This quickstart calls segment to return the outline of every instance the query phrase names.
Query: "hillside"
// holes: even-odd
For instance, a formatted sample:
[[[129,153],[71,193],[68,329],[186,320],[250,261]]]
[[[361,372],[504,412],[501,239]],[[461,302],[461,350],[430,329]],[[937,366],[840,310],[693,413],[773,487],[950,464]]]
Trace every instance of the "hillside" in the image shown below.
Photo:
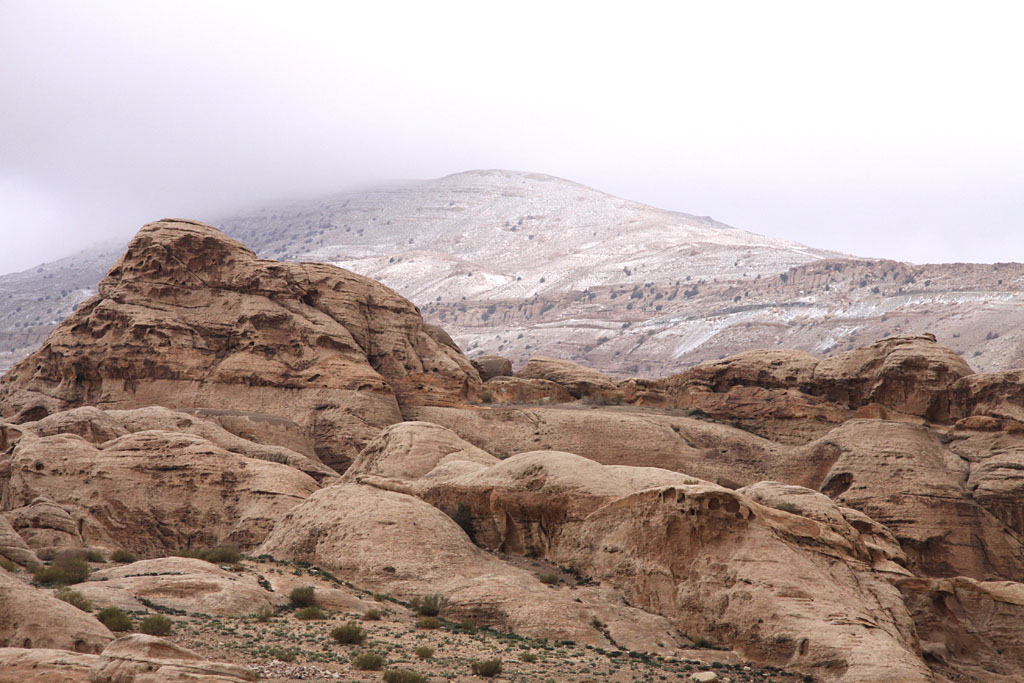
[[[291,261],[326,261],[379,280],[416,302],[428,321],[443,325],[470,355],[502,354],[519,363],[536,354],[571,358],[619,375],[660,375],[751,348],[791,347],[826,356],[891,334],[931,332],[982,370],[999,370],[1024,363],[1019,330],[1024,322],[1024,270],[1018,265],[941,264],[920,266],[884,260],[855,258],[735,229],[707,218],[662,210],[549,176],[506,171],[472,171],[430,181],[402,183],[254,210],[217,223],[263,257]],[[31,350],[86,294],[115,258],[119,248],[95,251],[0,279],[0,371]]]

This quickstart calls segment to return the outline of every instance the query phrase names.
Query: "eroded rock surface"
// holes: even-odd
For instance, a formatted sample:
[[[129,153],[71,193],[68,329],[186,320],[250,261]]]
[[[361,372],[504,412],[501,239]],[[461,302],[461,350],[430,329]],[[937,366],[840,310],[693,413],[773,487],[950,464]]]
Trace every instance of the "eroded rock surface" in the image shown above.
[[[318,456],[328,465],[342,470],[379,429],[402,420],[400,405],[429,404],[454,405],[479,395],[481,382],[476,371],[457,349],[435,341],[412,304],[377,282],[328,265],[280,263],[258,259],[250,250],[211,227],[190,221],[168,220],[148,224],[135,236],[126,253],[99,285],[99,295],[84,303],[50,335],[43,347],[13,368],[0,383],[0,414],[19,423],[79,405],[130,408],[159,405],[177,409],[230,409],[281,416],[302,425],[313,439]]]

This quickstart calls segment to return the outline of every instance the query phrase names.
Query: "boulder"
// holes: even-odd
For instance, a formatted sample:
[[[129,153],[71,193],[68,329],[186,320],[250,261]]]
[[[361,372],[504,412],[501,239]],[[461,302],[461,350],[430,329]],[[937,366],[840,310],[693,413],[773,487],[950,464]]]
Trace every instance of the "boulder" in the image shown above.
[[[57,550],[83,548],[84,544],[77,522],[67,507],[56,503],[44,494],[30,499],[19,490],[12,491],[10,483],[11,473],[6,478],[7,495],[5,497],[5,507],[15,506],[5,514],[12,527],[31,549],[38,551],[46,550],[51,552]],[[10,464],[13,470],[13,458]],[[27,498],[29,503],[24,504]]]
[[[26,423],[81,404],[126,409],[157,405],[184,410],[235,410],[279,416],[303,426],[322,462],[341,471],[381,428],[402,420],[400,405],[457,405],[479,396],[481,381],[466,357],[430,334],[415,306],[377,282],[325,264],[275,262],[258,259],[252,251],[209,226],[184,220],[164,220],[144,226],[99,286],[99,294],[82,305],[54,330],[40,349],[17,365],[0,382],[0,416]]]
[[[0,683],[90,683],[90,673],[99,661],[99,655],[78,653],[59,649],[32,649],[5,647],[0,647]]]
[[[141,634],[131,634],[117,639],[105,648],[90,674],[90,683],[157,683],[163,681],[195,681],[199,683],[238,683],[258,680],[258,673],[240,665],[211,661],[190,650],[158,637]]]
[[[417,479],[427,474],[437,466],[452,461],[466,461],[487,465],[498,462],[497,458],[465,441],[452,431],[442,426],[426,422],[413,421],[394,425],[383,430],[359,455],[343,477],[348,481],[356,481],[359,476],[370,475],[401,479]]]
[[[489,398],[491,402],[499,404],[516,403],[563,403],[573,401],[573,397],[565,387],[552,381],[540,379],[524,379],[516,377],[495,377],[485,383],[483,396],[485,401]]]
[[[40,564],[39,559],[35,552],[31,550],[24,540],[14,529],[6,517],[0,513],[0,557],[5,558],[23,567],[29,567]]]
[[[512,375],[512,365],[510,360],[501,356],[489,355],[484,355],[476,358],[471,361],[474,367],[478,372],[482,381],[486,382],[495,377],[508,377]]]
[[[612,398],[617,392],[617,385],[611,378],[595,370],[570,361],[537,356],[530,359],[514,376],[523,379],[538,379],[552,381],[565,387],[574,398],[590,397],[594,398],[603,397]]]
[[[0,648],[45,648],[67,650],[84,653],[99,653],[113,638],[112,634],[94,617],[54,597],[51,592],[27,584],[0,568]]]

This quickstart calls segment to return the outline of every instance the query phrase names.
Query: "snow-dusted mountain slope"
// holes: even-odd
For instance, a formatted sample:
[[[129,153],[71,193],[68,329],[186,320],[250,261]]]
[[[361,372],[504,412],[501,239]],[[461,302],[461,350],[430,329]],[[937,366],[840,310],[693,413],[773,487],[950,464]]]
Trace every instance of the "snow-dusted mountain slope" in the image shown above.
[[[933,332],[978,369],[991,370],[1024,365],[1024,268],[1018,264],[943,264],[918,266],[890,261],[859,259],[735,229],[706,218],[668,211],[616,197],[572,182],[540,174],[492,170],[461,173],[435,180],[399,183],[243,212],[231,218],[211,221],[270,259],[327,261],[380,280],[416,302],[428,320],[443,325],[469,354],[499,353],[519,362],[538,354],[572,358],[617,374],[663,375],[702,361],[757,347],[792,347],[826,355],[895,333]],[[117,245],[0,278],[0,371],[39,344],[51,327],[88,293],[124,247]]]

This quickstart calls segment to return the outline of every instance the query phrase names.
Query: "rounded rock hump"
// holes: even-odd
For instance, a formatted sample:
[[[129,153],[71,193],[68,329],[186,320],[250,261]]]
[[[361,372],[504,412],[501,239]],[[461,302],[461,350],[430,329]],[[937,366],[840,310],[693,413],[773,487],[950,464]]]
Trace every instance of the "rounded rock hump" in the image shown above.
[[[459,348],[437,341],[413,304],[378,282],[326,264],[279,262],[259,259],[251,250],[212,227],[191,221],[165,220],[145,225],[100,285],[99,292],[53,331],[42,347],[11,370],[0,383],[0,414],[17,422],[37,420],[53,412],[83,405],[128,409],[157,405],[180,410],[233,410],[280,417],[301,425],[312,441],[318,458],[341,471],[382,428],[401,421],[403,405],[459,405],[479,396],[482,381]]]

